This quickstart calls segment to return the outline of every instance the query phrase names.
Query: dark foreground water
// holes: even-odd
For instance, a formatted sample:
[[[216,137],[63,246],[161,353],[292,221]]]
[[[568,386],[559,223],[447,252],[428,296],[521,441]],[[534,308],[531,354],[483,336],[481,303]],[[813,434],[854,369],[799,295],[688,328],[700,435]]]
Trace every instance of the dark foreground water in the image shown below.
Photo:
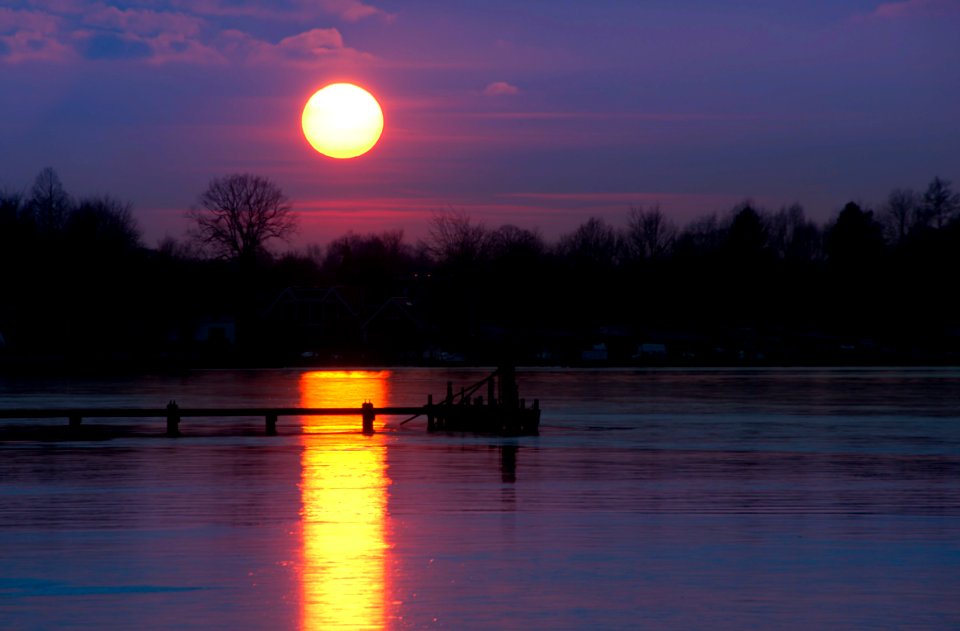
[[[0,422],[0,629],[947,629],[960,627],[960,371],[935,369],[864,370],[542,371],[519,373],[523,396],[540,398],[544,412],[541,436],[515,439],[426,434],[421,419],[398,428],[401,418],[378,418],[374,437],[359,434],[359,419],[281,418],[278,437],[262,436],[262,419],[184,419],[182,438],[162,438],[163,421],[117,421],[124,435],[107,440],[39,441],[10,422]],[[467,385],[485,372],[393,369],[361,372],[211,371],[186,376],[103,381],[0,381],[0,406],[163,406],[171,398],[185,406],[224,405],[337,406],[421,404],[429,392],[440,395],[448,378]]]

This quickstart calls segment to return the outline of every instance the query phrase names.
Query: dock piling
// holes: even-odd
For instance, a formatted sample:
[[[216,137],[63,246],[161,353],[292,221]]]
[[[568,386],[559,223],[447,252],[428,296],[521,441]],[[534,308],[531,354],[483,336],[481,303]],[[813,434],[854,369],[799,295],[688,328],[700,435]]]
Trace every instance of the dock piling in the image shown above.
[[[366,435],[370,435],[374,433],[373,422],[374,424],[375,414],[372,402],[366,402],[361,405],[362,411],[362,432]]]
[[[171,400],[166,407],[167,413],[166,419],[167,425],[166,436],[180,436],[179,427],[180,420],[179,407],[175,401]]]
[[[426,407],[427,411],[427,429],[429,433],[435,431],[435,418],[433,408],[433,398],[432,394],[428,394]]]

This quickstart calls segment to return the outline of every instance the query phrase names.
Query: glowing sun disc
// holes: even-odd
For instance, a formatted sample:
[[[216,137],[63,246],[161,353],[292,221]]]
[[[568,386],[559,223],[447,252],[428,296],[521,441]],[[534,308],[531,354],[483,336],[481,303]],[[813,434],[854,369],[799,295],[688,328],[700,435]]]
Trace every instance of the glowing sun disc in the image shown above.
[[[316,151],[327,156],[340,159],[357,157],[367,152],[378,142],[383,130],[383,114],[379,103],[368,91],[350,83],[334,83],[326,86],[314,93],[306,103],[302,115],[302,127],[305,138]]]

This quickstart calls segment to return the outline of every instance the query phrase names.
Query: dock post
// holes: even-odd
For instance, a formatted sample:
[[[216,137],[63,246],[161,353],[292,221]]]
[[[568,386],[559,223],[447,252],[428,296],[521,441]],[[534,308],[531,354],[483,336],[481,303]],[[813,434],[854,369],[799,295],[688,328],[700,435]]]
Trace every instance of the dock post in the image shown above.
[[[452,381],[448,381],[446,391],[446,400],[448,404],[453,402],[453,386]]]
[[[167,427],[166,436],[180,436],[179,427],[180,418],[179,407],[175,401],[171,400],[166,407],[167,413],[166,422],[167,420]]]
[[[496,385],[493,376],[488,378],[487,385],[487,393],[488,405],[494,405],[496,401],[495,390]]]
[[[428,432],[433,432],[435,429],[435,419],[433,409],[433,399],[432,394],[428,394],[427,405],[427,428]]]
[[[82,419],[79,414],[71,414],[69,417],[69,426],[72,428],[77,428],[81,425]]]
[[[268,413],[265,420],[266,422],[266,434],[272,436],[277,434],[276,426],[277,424],[277,415],[273,413]]]
[[[374,433],[373,423],[375,418],[375,415],[372,402],[367,402],[362,404],[362,432],[367,435],[370,435]]]
[[[541,415],[540,408],[539,399],[535,398],[533,402],[532,415],[529,424],[524,429],[525,433],[535,435],[539,435],[539,431],[540,415]]]

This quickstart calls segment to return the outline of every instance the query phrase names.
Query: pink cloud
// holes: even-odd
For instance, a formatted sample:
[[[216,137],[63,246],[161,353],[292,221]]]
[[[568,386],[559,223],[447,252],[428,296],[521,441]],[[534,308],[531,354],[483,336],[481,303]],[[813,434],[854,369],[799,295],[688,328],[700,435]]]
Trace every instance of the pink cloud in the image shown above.
[[[47,61],[65,59],[72,56],[72,50],[60,41],[61,19],[38,11],[20,10],[0,8],[0,62],[13,63],[43,60]]]
[[[226,3],[221,0],[169,0],[169,5],[195,15],[212,16],[247,17],[272,18],[288,16],[292,13],[282,8],[245,3]]]
[[[100,5],[97,9],[84,14],[83,23],[89,25],[112,29],[143,36],[165,34],[177,34],[185,37],[198,35],[203,24],[203,19],[197,17],[175,12],[161,12],[150,10],[130,9],[124,10],[116,7]]]
[[[514,95],[519,93],[520,91],[518,87],[503,81],[496,82],[489,83],[484,89],[482,93],[486,96],[495,96]]]
[[[868,17],[886,19],[895,19],[919,16],[944,15],[954,13],[960,13],[960,2],[956,0],[899,0],[901,1],[886,2],[879,5]]]
[[[197,15],[214,16],[232,16],[257,17],[271,19],[289,19],[312,20],[322,15],[334,15],[345,21],[354,22],[369,18],[378,18],[385,21],[392,21],[396,16],[361,0],[291,0],[269,3],[250,0],[239,2],[228,0],[167,0],[169,5]],[[57,0],[69,2],[74,0]]]
[[[13,34],[19,32],[28,32],[46,35],[57,33],[60,29],[62,20],[58,17],[37,11],[11,9],[0,7],[0,35]]]
[[[27,4],[47,12],[58,14],[82,14],[90,9],[90,4],[89,0],[28,0]]]
[[[332,14],[336,15],[349,22],[355,22],[366,18],[375,17],[388,21],[392,20],[394,16],[378,8],[358,0],[321,0],[320,5],[323,9]]]
[[[565,193],[547,193],[525,192],[483,195],[440,197],[411,191],[404,195],[376,197],[342,198],[335,197],[294,199],[294,208],[300,214],[302,230],[298,238],[301,243],[321,243],[351,231],[363,233],[402,228],[409,243],[425,237],[430,217],[435,210],[455,208],[492,227],[509,224],[531,229],[540,228],[547,239],[554,239],[564,232],[574,229],[590,216],[602,217],[615,225],[625,224],[630,206],[662,203],[665,212],[680,222],[697,217],[706,210],[729,207],[743,198],[730,195],[663,192]]]
[[[148,60],[154,64],[175,63],[219,64],[227,61],[225,57],[217,50],[195,39],[183,37],[176,34],[164,33],[155,37],[145,38],[145,42],[152,48],[153,54]]]
[[[285,38],[275,44],[257,39],[241,31],[231,30],[223,33],[218,43],[219,49],[232,59],[254,63],[314,63],[334,59],[352,58],[357,59],[373,59],[370,55],[345,46],[341,33],[335,28],[317,28]]]
[[[16,63],[28,61],[58,61],[70,58],[74,56],[72,49],[64,45],[55,37],[39,33],[34,33],[26,31],[22,31],[9,35],[0,36],[0,63]]]
[[[676,113],[670,112],[594,112],[560,111],[534,111],[526,112],[513,111],[509,112],[460,112],[449,115],[456,118],[500,120],[540,120],[544,121],[585,120],[607,121],[612,120],[637,121],[672,121],[676,122],[699,121],[751,121],[763,118],[762,116],[749,114]]]
[[[335,28],[317,28],[299,34],[282,39],[275,47],[280,51],[298,57],[306,57],[324,54],[344,48],[344,43],[341,33]]]

